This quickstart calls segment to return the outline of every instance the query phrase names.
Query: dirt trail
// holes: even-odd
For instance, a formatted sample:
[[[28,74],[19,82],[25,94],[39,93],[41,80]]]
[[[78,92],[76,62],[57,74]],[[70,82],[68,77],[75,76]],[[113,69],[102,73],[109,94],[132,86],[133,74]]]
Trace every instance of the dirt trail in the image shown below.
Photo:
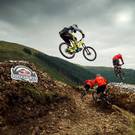
[[[80,111],[80,117],[76,122],[66,121],[62,121],[60,122],[60,126],[63,127],[61,131],[60,130],[58,134],[55,135],[127,135],[128,133],[128,127],[130,123],[129,123],[127,118],[121,114],[122,113],[116,110],[109,110],[101,108],[98,106],[96,107],[93,103],[91,95],[86,96],[83,100],[83,102],[80,98],[80,93],[76,92],[77,91],[72,91],[72,95],[74,99],[76,104]]]

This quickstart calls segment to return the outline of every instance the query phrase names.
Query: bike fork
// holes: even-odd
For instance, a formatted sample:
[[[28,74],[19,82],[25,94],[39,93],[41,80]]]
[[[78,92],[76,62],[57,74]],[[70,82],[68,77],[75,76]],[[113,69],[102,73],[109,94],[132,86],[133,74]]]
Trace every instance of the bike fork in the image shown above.
[[[87,48],[86,51],[87,55],[91,55],[91,53]],[[84,48],[85,48],[85,47],[84,46]]]

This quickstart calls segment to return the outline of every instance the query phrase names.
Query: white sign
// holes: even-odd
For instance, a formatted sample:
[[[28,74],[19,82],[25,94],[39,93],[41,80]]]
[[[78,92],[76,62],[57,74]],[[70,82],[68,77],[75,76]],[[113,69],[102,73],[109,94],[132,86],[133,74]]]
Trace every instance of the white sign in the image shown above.
[[[11,78],[15,80],[21,80],[31,82],[36,82],[37,83],[38,82],[38,78],[36,72],[32,71],[31,69],[27,67],[22,65],[17,65],[19,66],[15,66],[14,69],[12,66],[11,71]]]

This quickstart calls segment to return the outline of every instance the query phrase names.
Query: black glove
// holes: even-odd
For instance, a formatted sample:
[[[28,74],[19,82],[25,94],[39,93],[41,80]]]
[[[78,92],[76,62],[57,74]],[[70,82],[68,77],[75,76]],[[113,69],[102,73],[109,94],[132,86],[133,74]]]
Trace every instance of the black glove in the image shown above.
[[[82,38],[86,37],[84,36],[86,35],[82,33]]]

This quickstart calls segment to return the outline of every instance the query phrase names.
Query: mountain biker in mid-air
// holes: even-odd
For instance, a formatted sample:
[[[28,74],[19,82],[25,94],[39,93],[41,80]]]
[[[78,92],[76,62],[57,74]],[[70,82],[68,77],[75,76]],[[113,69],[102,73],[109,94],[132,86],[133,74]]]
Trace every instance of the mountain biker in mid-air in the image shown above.
[[[82,93],[81,98],[82,98],[89,92],[93,89],[94,85],[94,80],[85,80],[84,83],[84,91]]]
[[[74,24],[68,27],[64,27],[59,33],[61,38],[70,46],[71,46],[71,42],[69,41],[77,41],[77,38],[72,34],[74,33],[78,32],[77,31],[81,33],[82,34],[82,38],[86,37],[85,36],[81,29],[80,30],[76,24]],[[75,47],[71,47],[70,52],[73,52],[75,50],[73,48]],[[79,49],[78,45],[77,47],[76,45],[77,49]]]
[[[113,59],[113,65],[116,66],[120,66],[124,64],[123,58],[121,54],[118,54],[114,56]],[[120,59],[121,61],[122,64],[120,64]]]
[[[100,95],[104,93],[106,89],[107,83],[107,82],[106,78],[102,76],[99,74],[97,74],[95,80],[94,81],[94,85],[97,85],[98,86],[96,90],[97,92],[98,99],[100,99]]]

